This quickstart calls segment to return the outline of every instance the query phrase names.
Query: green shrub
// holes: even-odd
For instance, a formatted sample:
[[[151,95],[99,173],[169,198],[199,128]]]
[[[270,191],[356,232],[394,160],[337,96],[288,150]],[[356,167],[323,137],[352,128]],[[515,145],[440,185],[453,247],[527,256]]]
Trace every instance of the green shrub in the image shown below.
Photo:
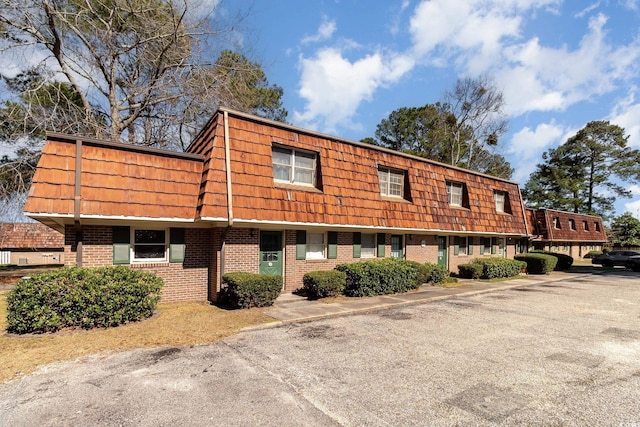
[[[470,279],[480,279],[482,275],[483,271],[483,265],[476,263],[470,263],[468,264],[462,264],[458,266],[459,272],[460,277]]]
[[[585,259],[589,259],[595,257],[595,256],[603,254],[603,251],[595,250],[591,250],[585,255],[584,256]]]
[[[564,271],[569,270],[573,263],[574,259],[569,255],[552,252],[544,251],[532,251],[529,253],[540,253],[554,257],[558,260],[554,269],[558,271]]]
[[[481,277],[483,279],[505,278],[519,275],[526,266],[526,262],[510,259],[493,257],[495,258],[483,258],[474,260],[472,263],[476,263],[482,265],[483,269]]]
[[[223,275],[222,280],[224,285],[221,291],[221,302],[228,305],[233,308],[245,308],[271,306],[279,295],[282,288],[282,276],[249,273],[243,272],[233,272]]]
[[[527,267],[527,272],[531,274],[546,274],[549,272],[554,270],[558,261],[558,258],[553,256],[538,252],[533,252],[526,254],[516,255],[514,259],[526,262]]]
[[[411,289],[415,289],[420,286],[417,280],[418,274],[414,266],[406,261],[389,258],[339,265],[335,268],[346,273],[346,281],[345,294],[348,296],[370,296],[394,293],[406,292]]]
[[[303,288],[306,292],[309,299],[315,299],[336,296],[344,293],[346,282],[346,273],[335,270],[329,270],[327,271],[315,271],[306,273],[303,277]]]
[[[425,284],[435,285],[443,282],[450,274],[447,268],[431,263],[418,263],[420,262],[406,260],[404,262],[412,266],[417,271],[417,282],[418,286]]]
[[[160,297],[160,293],[163,283],[160,278],[151,273],[122,266],[94,268],[68,268],[37,274],[21,279],[7,297],[8,309],[8,330],[17,334],[53,332],[65,327],[81,327],[87,329],[97,327],[110,327],[150,317]]]

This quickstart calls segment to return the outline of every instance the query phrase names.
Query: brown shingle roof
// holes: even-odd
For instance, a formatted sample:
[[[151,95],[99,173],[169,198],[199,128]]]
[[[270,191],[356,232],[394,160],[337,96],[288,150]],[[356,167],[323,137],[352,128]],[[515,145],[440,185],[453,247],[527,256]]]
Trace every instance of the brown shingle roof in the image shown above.
[[[607,241],[602,222],[600,217],[550,209],[535,209],[527,208],[527,219],[530,231],[534,239],[546,241],[601,242]],[[558,220],[559,228],[554,226],[554,217]],[[571,228],[570,220],[573,220],[575,229]]]
[[[202,172],[202,159],[198,156],[181,154],[132,146],[84,139],[82,145],[81,166],[80,217],[137,217],[194,220],[195,211]],[[52,135],[43,149],[24,210],[29,213],[43,215],[74,216],[76,139]]]

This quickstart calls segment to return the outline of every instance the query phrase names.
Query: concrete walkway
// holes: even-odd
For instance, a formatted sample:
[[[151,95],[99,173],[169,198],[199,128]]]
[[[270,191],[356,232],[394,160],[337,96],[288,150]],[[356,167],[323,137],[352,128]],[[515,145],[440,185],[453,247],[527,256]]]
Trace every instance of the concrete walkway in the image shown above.
[[[467,296],[564,280],[584,276],[579,273],[555,273],[548,275],[528,275],[521,278],[498,282],[490,282],[458,279],[457,287],[446,288],[424,285],[417,290],[409,293],[357,298],[340,298],[333,302],[319,300],[311,301],[301,296],[293,294],[282,294],[271,307],[264,312],[278,321],[276,322],[244,328],[248,330],[259,329],[280,326],[284,324],[310,321],[333,317],[343,316],[409,305],[431,302],[450,298]]]

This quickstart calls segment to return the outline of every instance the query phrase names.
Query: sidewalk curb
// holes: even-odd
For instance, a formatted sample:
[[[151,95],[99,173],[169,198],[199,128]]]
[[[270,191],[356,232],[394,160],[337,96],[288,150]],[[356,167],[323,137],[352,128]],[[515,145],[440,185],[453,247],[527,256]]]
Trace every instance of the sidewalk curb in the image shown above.
[[[405,301],[390,303],[384,303],[364,308],[359,308],[347,309],[342,312],[308,316],[284,320],[277,320],[264,324],[248,326],[240,330],[240,332],[247,332],[266,329],[270,329],[294,324],[311,322],[320,320],[364,314],[395,308],[417,305],[450,299],[478,295],[491,292],[508,290],[516,288],[526,287],[559,281],[566,280],[566,277],[560,277],[559,276],[546,278],[534,283],[512,283],[524,280],[533,280],[524,278],[513,280],[511,284],[489,288],[437,296],[411,301]],[[590,275],[578,273],[570,277],[582,277]]]

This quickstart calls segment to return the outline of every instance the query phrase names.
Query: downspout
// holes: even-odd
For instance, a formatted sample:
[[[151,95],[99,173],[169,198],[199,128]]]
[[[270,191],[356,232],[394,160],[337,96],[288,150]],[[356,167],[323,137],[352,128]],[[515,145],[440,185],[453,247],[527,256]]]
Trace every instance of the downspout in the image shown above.
[[[224,133],[224,141],[225,161],[226,177],[227,193],[228,215],[228,224],[221,236],[220,269],[220,278],[224,275],[225,266],[226,238],[233,224],[232,186],[231,177],[230,145],[228,111],[223,111]]]
[[[74,227],[76,247],[76,264],[79,268],[83,266],[83,256],[82,252],[83,240],[83,235],[82,226],[80,222],[81,192],[81,182],[82,148],[82,140],[78,139],[76,142],[75,165],[74,203]]]
[[[527,240],[527,253],[529,250],[529,243],[531,239],[530,229],[529,231],[528,226],[528,225],[525,206],[524,205],[524,201],[523,201],[520,187],[518,184],[519,197],[520,199],[521,209],[523,217],[525,229]],[[534,220],[535,222],[535,218],[534,216]]]

